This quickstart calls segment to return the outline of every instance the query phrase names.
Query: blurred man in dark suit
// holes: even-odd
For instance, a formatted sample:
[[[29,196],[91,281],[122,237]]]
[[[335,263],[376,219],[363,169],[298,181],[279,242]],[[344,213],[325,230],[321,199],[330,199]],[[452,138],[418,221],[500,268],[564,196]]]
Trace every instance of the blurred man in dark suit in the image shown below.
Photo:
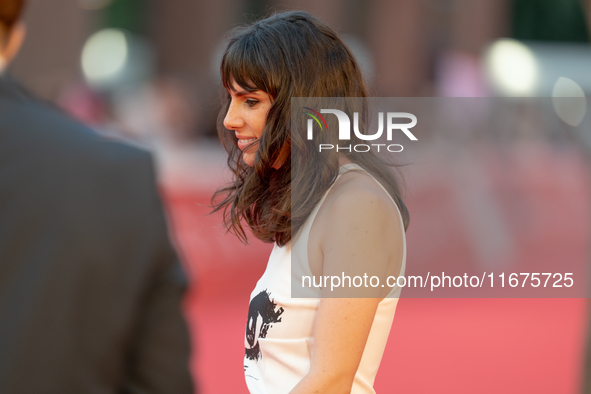
[[[189,348],[188,334],[179,304],[185,288],[185,277],[167,237],[167,226],[155,185],[151,158],[149,154],[131,147],[102,139],[81,125],[32,97],[0,70],[0,393],[193,393],[193,387],[188,370]],[[24,37],[24,27],[19,21],[23,0],[0,0],[0,69],[5,69],[17,52]]]

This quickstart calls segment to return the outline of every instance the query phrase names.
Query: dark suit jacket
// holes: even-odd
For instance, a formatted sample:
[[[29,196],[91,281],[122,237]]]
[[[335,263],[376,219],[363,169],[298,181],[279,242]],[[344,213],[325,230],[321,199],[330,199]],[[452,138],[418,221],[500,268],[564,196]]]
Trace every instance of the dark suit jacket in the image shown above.
[[[8,78],[0,76],[0,394],[51,393],[193,393],[188,367],[189,345],[187,329],[181,314],[180,303],[185,286],[185,278],[167,236],[167,228],[162,206],[156,191],[152,162],[149,154],[132,147],[104,139],[60,112],[34,99]]]

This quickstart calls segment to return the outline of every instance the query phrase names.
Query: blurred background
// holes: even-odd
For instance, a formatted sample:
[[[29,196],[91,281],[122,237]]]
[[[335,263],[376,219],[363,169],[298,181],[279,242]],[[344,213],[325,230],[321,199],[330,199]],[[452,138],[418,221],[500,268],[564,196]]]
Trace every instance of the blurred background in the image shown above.
[[[219,62],[228,30],[274,11],[300,9],[314,13],[341,33],[359,60],[375,97],[577,97],[575,114],[555,103],[554,110],[562,122],[550,125],[550,132],[540,133],[541,115],[533,115],[518,128],[488,129],[486,143],[479,143],[479,131],[469,127],[452,137],[467,148],[453,153],[454,163],[409,171],[405,200],[412,214],[408,234],[408,266],[438,259],[477,259],[503,267],[515,260],[530,261],[549,256],[558,273],[563,261],[589,262],[591,132],[586,98],[591,92],[591,53],[590,40],[591,0],[235,0],[30,0],[25,13],[29,37],[10,71],[31,90],[110,138],[122,139],[155,152],[162,194],[168,208],[172,232],[192,283],[184,305],[193,338],[194,355],[191,367],[202,394],[246,393],[242,367],[244,331],[250,292],[264,269],[271,247],[252,238],[246,247],[224,231],[217,215],[208,216],[211,193],[229,179],[222,149],[216,139],[215,123],[220,101]],[[375,386],[377,393],[578,393],[582,389],[587,323],[587,299],[402,299]]]

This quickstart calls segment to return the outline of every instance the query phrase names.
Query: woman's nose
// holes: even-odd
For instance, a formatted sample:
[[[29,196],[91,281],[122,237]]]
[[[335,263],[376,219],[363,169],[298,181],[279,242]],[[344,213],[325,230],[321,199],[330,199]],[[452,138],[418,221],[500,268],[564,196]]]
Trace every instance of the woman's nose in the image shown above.
[[[244,123],[236,104],[232,102],[229,106],[228,110],[223,123],[226,128],[230,130],[234,130],[242,127]]]

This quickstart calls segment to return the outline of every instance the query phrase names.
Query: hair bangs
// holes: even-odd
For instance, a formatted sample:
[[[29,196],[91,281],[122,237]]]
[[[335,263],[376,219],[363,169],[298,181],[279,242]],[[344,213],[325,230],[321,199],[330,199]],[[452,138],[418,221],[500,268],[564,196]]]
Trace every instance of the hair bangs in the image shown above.
[[[270,68],[267,57],[261,55],[261,51],[253,36],[243,36],[236,40],[229,43],[221,65],[222,82],[225,88],[233,90],[233,81],[247,91],[261,90],[271,94],[269,82],[266,78],[267,73],[263,71]]]

